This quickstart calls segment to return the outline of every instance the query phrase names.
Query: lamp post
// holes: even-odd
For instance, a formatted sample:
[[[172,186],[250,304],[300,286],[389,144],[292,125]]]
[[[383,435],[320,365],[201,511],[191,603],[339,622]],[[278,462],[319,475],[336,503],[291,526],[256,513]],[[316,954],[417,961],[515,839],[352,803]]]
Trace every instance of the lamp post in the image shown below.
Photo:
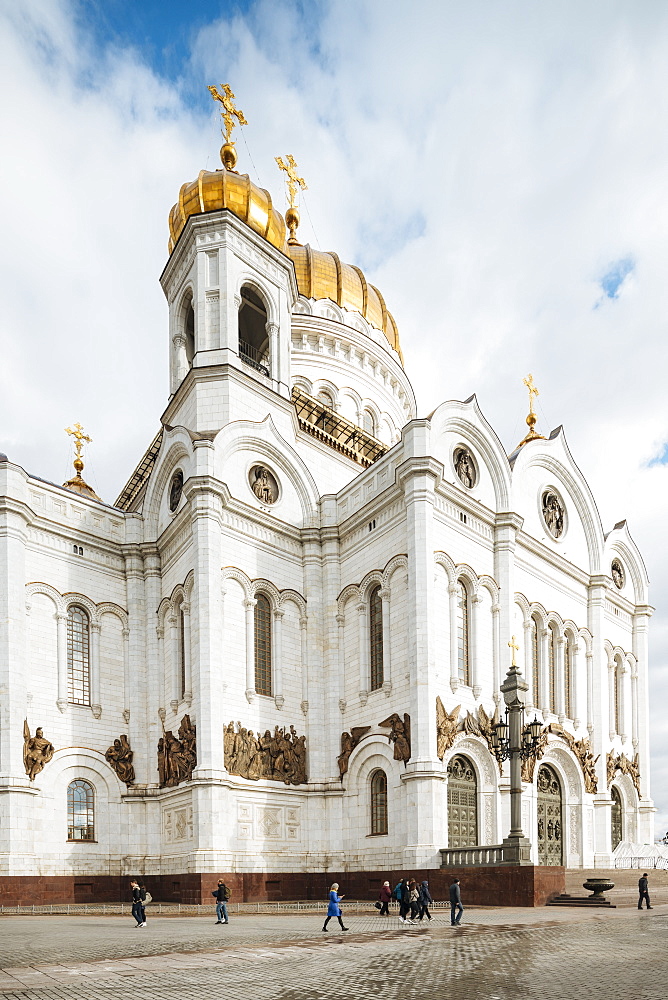
[[[529,839],[523,835],[521,802],[522,788],[521,769],[523,760],[538,756],[540,748],[541,723],[536,719],[524,727],[524,709],[528,687],[516,663],[515,654],[519,648],[513,636],[509,646],[513,652],[511,665],[501,689],[506,706],[506,721],[500,720],[493,726],[492,746],[499,760],[510,759],[511,822],[509,836],[503,840],[504,861],[516,864],[531,864],[530,852],[531,846]]]

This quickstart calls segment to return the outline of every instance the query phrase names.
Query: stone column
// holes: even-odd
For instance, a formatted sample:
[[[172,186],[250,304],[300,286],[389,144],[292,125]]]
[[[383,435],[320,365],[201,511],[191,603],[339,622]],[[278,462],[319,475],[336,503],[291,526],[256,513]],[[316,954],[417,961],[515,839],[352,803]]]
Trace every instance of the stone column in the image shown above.
[[[282,709],[285,701],[283,691],[283,660],[282,637],[282,623],[284,611],[277,609],[273,611],[273,645],[274,651],[272,677],[272,690],[276,706],[278,710]]]
[[[580,663],[579,651],[580,653],[580,642],[578,638],[574,638],[570,645],[570,705],[574,727],[576,731],[580,728],[578,691]]]
[[[171,692],[170,707],[175,714],[178,710],[178,707],[182,697],[179,656],[179,646],[178,623],[176,616],[172,613],[167,620],[169,628],[169,648],[170,654],[169,658],[171,682]]]
[[[183,602],[181,606],[181,610],[183,614],[183,645],[184,667],[184,688],[183,697],[187,705],[190,707],[193,699],[192,686],[191,638],[191,608],[189,603]],[[222,604],[222,594],[221,596],[221,606]]]
[[[255,696],[255,662],[254,639],[254,611],[257,602],[253,599],[248,599],[244,601],[244,606],[246,614],[246,688],[245,695],[248,702],[253,703]]]
[[[632,670],[630,679],[631,681],[631,718],[632,742],[634,753],[638,752],[638,734],[639,730],[638,723],[638,671],[636,662]]]
[[[524,656],[524,670],[525,678],[529,686],[528,701],[527,709],[534,710],[540,708],[539,699],[539,692],[534,689],[532,636],[532,630],[533,626],[531,618],[523,623],[524,637],[523,636]]]
[[[617,699],[616,664],[614,657],[608,664],[608,708],[609,736],[610,740],[614,739],[617,729],[616,710],[615,710]]]
[[[68,615],[65,613],[55,613],[55,617],[57,624],[57,655],[58,689],[57,706],[62,714],[67,711],[68,701],[68,675],[67,652],[67,631]]]
[[[188,364],[186,350],[186,342],[184,337],[181,333],[177,333],[172,339],[173,347],[173,386],[172,390],[174,393],[188,372]]]
[[[389,587],[381,589],[380,594],[382,605],[383,654],[383,683],[382,687],[386,697],[390,696],[392,689],[391,646],[391,592]]]
[[[100,702],[100,636],[101,626],[97,623],[91,621],[89,626],[90,630],[90,680],[91,710],[93,715],[96,719],[100,718],[102,710]]]
[[[368,619],[366,601],[357,605],[358,619],[359,668],[359,698],[362,705],[366,705],[370,686],[369,665],[370,650],[369,645]]]
[[[309,707],[308,662],[308,618],[302,615],[299,620],[300,630],[301,688],[302,697],[300,706],[305,717],[308,713]]]
[[[644,719],[649,716],[648,665],[648,639],[647,632],[650,618],[654,609],[648,605],[637,605],[633,616],[632,635],[633,650],[637,663],[637,704],[639,717]],[[642,800],[648,800],[645,808],[650,809],[652,805],[650,798],[650,772],[649,727],[641,727],[637,732],[639,763],[640,761],[640,783]],[[652,838],[648,838],[648,832],[653,828],[653,817],[651,812],[646,812],[646,818],[642,820],[644,827],[644,839],[652,842]]]
[[[542,689],[540,693],[542,705],[541,707],[544,717],[553,710],[550,704],[550,664],[549,651],[550,631],[549,627],[544,629],[540,629],[538,633],[539,668],[538,670]]]
[[[599,793],[594,798],[594,865],[603,867],[611,864],[611,801],[607,790],[606,757],[609,746],[610,712],[610,695],[609,672],[607,668],[607,656],[604,645],[605,630],[604,625],[605,602],[609,577],[603,574],[590,577],[588,596],[588,625],[592,638],[592,659],[591,663],[592,687],[591,721],[592,727],[592,754],[598,758],[596,769]]]
[[[339,661],[342,667],[338,682],[335,689],[338,693],[338,703],[339,709],[342,714],[345,712],[347,706],[345,698],[345,671],[344,667],[345,661],[345,615],[336,614],[336,619],[338,630],[338,639]]]
[[[157,712],[165,667],[158,657],[157,612],[160,604],[162,580],[160,555],[156,545],[142,546],[144,569],[144,596],[146,628],[145,639],[145,649],[140,659],[134,661],[133,678],[133,703],[143,708],[146,714],[143,719],[139,712],[132,714],[136,724],[131,725],[134,740],[145,749],[146,768],[144,781],[157,785],[158,781],[157,760],[157,743],[162,734],[162,723]],[[139,755],[135,752],[134,760],[135,766]]]
[[[514,634],[515,588],[515,556],[518,532],[522,529],[523,520],[519,515],[510,511],[502,511],[496,514],[494,530],[494,577],[499,586],[499,642],[500,658],[499,673],[501,675],[505,661],[504,656],[508,650],[507,644]],[[500,701],[499,688],[494,689],[494,701],[497,706]]]
[[[129,722],[131,713],[130,688],[130,629],[126,627],[122,629],[123,653],[123,703],[124,707],[122,712],[125,723]]]
[[[619,703],[618,707],[620,736],[623,744],[626,742],[628,729],[626,720],[627,706],[626,690],[628,673],[626,664],[623,660],[619,668],[618,687],[618,695]]]
[[[500,605],[496,603],[491,607],[492,616],[493,666],[493,678],[492,682],[494,698],[496,703],[500,686],[500,666],[499,662],[500,658]]]

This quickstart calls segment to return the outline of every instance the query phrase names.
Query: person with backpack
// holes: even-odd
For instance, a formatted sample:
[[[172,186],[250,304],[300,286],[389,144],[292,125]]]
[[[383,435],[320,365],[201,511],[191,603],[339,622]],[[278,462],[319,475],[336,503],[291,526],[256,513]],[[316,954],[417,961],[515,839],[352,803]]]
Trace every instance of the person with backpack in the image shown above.
[[[389,916],[389,903],[393,897],[389,881],[385,881],[380,889],[379,900],[381,904],[379,911],[379,916],[385,915]]]
[[[419,920],[422,921],[425,916],[431,921],[432,918],[428,908],[433,902],[429,889],[428,881],[424,880],[421,884],[419,891],[419,897],[420,909]]]
[[[217,919],[216,924],[229,924],[229,919],[226,905],[231,896],[231,891],[222,880],[218,880],[218,888],[211,893],[216,899],[216,911]]]
[[[410,879],[409,886],[410,915],[408,922],[414,922],[418,917],[420,911],[419,892],[416,881]]]
[[[130,884],[132,892],[132,914],[136,921],[138,928],[146,927],[146,919],[144,905],[143,905],[146,900],[146,889],[136,881],[134,879]]]
[[[395,891],[399,892],[399,918],[401,922],[406,922],[407,915],[410,910],[410,893],[408,881],[405,877]]]

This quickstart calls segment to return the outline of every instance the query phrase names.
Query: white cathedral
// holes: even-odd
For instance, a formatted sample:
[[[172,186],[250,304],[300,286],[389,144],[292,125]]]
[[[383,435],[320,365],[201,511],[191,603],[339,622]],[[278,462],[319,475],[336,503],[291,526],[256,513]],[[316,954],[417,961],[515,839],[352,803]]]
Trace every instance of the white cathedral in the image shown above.
[[[653,808],[649,787],[647,627],[651,612],[644,563],[624,521],[605,531],[593,497],[560,429],[540,437],[530,412],[528,436],[510,457],[474,399],[444,402],[429,417],[419,417],[393,319],[381,294],[357,267],[296,241],[297,209],[280,214],[268,193],[237,171],[233,144],[227,141],[223,167],[183,185],[170,215],[169,255],[161,280],[169,310],[170,395],[157,434],[114,505],[100,500],[78,474],[62,487],[23,470],[19,456],[0,456],[0,701],[0,898],[8,899],[29,883],[33,903],[47,897],[37,885],[79,886],[81,899],[105,880],[138,873],[178,892],[179,878],[254,872],[270,886],[281,874],[436,869],[452,852],[501,844],[509,829],[510,770],[494,756],[492,723],[504,715],[500,690],[515,644],[528,689],[526,721],[540,721],[540,759],[523,770],[522,820],[534,865],[606,867],[619,841],[653,842]]]

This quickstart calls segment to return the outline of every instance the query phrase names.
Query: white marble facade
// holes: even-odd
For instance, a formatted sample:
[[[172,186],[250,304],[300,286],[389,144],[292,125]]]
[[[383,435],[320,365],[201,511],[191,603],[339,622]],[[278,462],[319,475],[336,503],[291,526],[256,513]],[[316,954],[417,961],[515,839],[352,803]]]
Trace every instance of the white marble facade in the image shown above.
[[[292,261],[228,210],[190,217],[162,276],[170,317],[170,392],[159,451],[137,501],[125,510],[70,492],[24,472],[18,454],[0,462],[0,694],[0,875],[362,870],[440,865],[439,849],[448,846],[448,763],[463,754],[476,774],[477,842],[498,845],[509,830],[508,764],[501,775],[484,739],[463,731],[439,761],[436,738],[436,698],[450,711],[493,714],[515,635],[528,682],[531,714],[593,744],[599,790],[588,794],[579,763],[565,740],[551,734],[544,757],[559,777],[562,793],[563,861],[571,866],[607,865],[611,856],[613,788],[621,803],[623,840],[652,841],[653,808],[649,790],[647,627],[650,613],[644,564],[624,522],[604,529],[586,481],[570,455],[562,429],[527,444],[510,459],[474,399],[442,403],[429,418],[417,418],[413,392],[396,350],[358,312],[299,294]],[[230,775],[225,768],[223,729],[232,720],[256,732],[292,726],[307,739],[308,782],[297,786]],[[358,425],[367,423],[389,450],[366,469],[301,428],[290,397],[293,384]],[[163,728],[176,731],[185,713],[197,724],[197,763],[192,780],[159,789],[156,748]],[[244,287],[264,303],[269,337],[268,376],[239,357],[237,316]],[[80,704],[71,702],[69,610],[74,604],[88,614],[87,686]],[[256,692],[254,622],[258,594],[268,599],[271,618],[271,695]],[[67,788],[76,778],[88,782],[94,797],[93,840],[68,840]],[[55,755],[32,783],[24,773],[23,720],[54,743]],[[126,788],[104,758],[106,749],[123,732],[134,750],[135,784]],[[411,719],[411,758],[396,761],[382,722],[396,712]],[[387,778],[387,833],[372,833],[371,781],[380,769]],[[372,680],[370,600],[380,594],[383,678]],[[251,490],[251,469],[266,466],[278,485],[277,502],[265,503]],[[541,508],[546,489],[556,492],[565,512],[558,539],[549,532]],[[536,782],[524,785],[524,821],[537,860]],[[640,796],[629,774],[605,775],[608,753],[640,763]],[[370,726],[352,752],[342,782],[337,762],[342,733]],[[461,667],[460,584],[466,588],[469,663]],[[457,474],[454,455],[463,447],[471,454],[475,482],[467,487]],[[178,470],[185,480],[177,508],[170,511],[170,487]],[[195,316],[191,340],[183,328],[190,302]]]

